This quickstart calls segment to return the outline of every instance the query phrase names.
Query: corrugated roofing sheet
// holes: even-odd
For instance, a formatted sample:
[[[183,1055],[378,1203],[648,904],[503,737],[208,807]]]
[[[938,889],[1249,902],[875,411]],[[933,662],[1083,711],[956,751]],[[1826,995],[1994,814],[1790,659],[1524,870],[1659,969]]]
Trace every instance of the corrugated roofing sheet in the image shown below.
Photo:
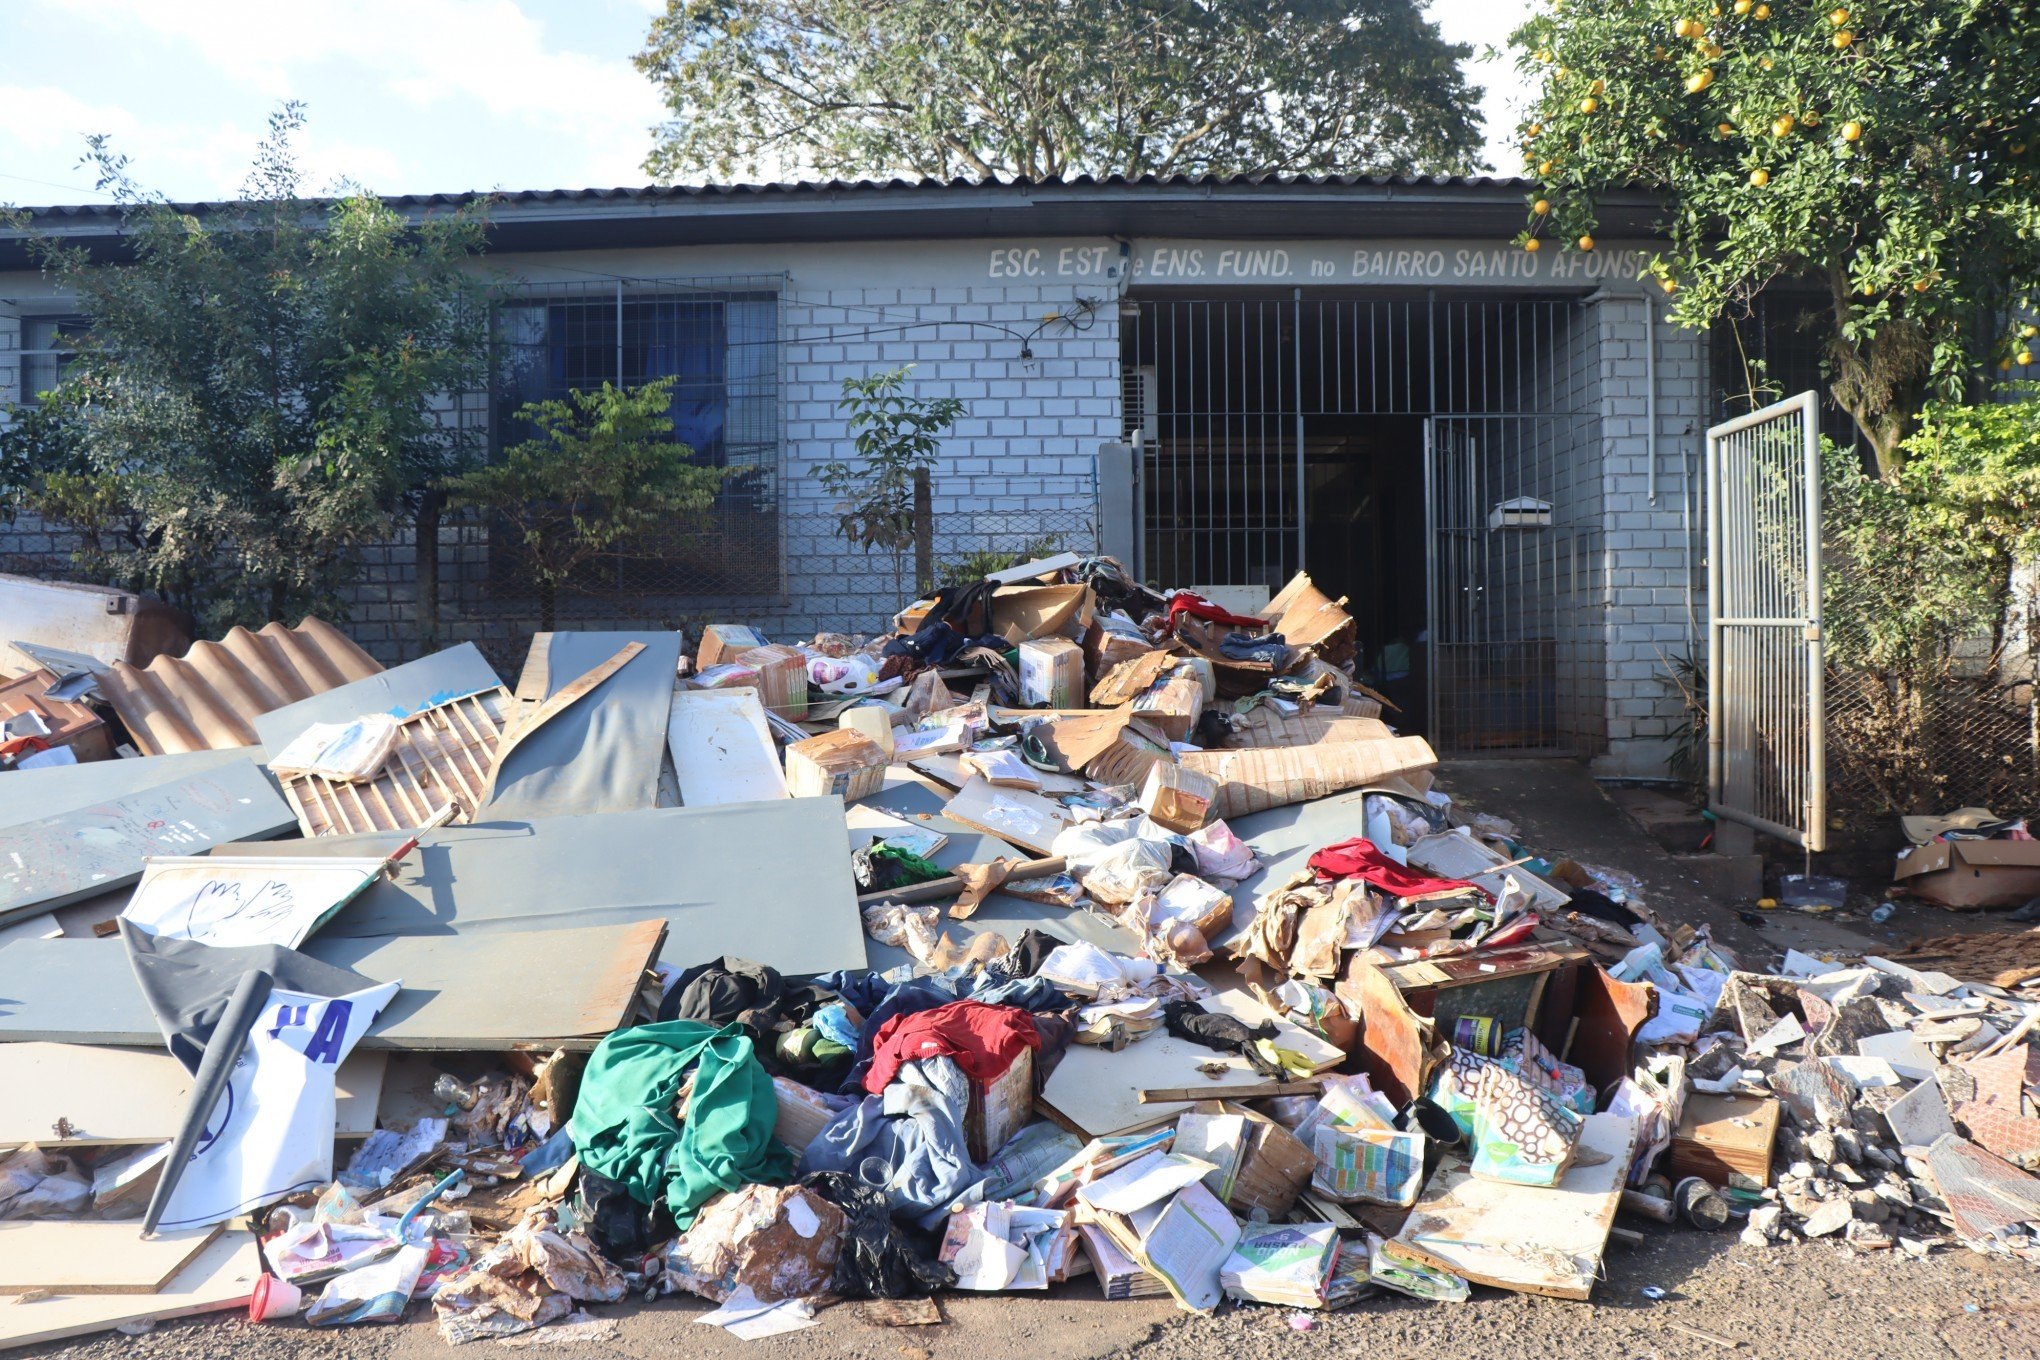
[[[337,629],[317,618],[306,618],[294,629],[272,621],[256,633],[237,627],[218,642],[199,641],[181,658],[160,657],[144,669],[119,662],[98,684],[143,753],[153,755],[257,745],[254,717],[383,671],[381,665]]]
[[[387,195],[383,201],[398,207],[453,207],[481,200],[497,204],[517,204],[793,197],[844,193],[933,195],[961,190],[1010,190],[1029,192],[1131,188],[1188,188],[1233,189],[1290,186],[1317,188],[1492,188],[1521,191],[1533,183],[1519,177],[1480,175],[1316,175],[1264,173],[1237,175],[1080,175],[1064,179],[986,178],[904,178],[684,185],[657,185],[543,189],[491,192],[454,192]],[[35,217],[120,218],[124,210],[112,204],[38,206],[29,210]],[[196,201],[173,205],[180,211],[200,214],[227,206],[224,201]]]

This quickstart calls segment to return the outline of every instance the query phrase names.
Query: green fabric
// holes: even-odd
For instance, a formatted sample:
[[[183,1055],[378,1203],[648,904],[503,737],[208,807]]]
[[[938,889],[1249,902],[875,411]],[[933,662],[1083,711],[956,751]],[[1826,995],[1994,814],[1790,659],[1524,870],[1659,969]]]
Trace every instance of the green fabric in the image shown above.
[[[870,846],[870,858],[875,861],[884,860],[897,866],[898,878],[890,885],[897,887],[932,881],[946,876],[948,872],[929,860],[909,850],[880,840]]]
[[[792,1155],[774,1141],[777,1109],[772,1080],[754,1056],[752,1042],[739,1024],[718,1028],[695,1021],[675,1020],[613,1031],[590,1056],[568,1128],[585,1168],[621,1183],[633,1198],[649,1206],[663,1196],[678,1226],[689,1227],[701,1205],[717,1193],[753,1184],[785,1184],[792,1178]],[[690,1070],[696,1074],[685,1123],[673,1117],[677,1097]]]

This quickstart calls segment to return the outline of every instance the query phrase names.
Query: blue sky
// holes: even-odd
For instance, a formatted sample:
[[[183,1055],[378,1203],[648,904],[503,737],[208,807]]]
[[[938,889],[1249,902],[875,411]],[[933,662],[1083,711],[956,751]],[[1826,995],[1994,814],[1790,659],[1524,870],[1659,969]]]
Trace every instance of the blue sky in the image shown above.
[[[79,166],[85,134],[105,131],[131,158],[138,181],[180,199],[223,198],[237,189],[269,112],[285,98],[305,101],[309,123],[298,144],[316,190],[344,177],[382,194],[644,184],[640,165],[663,109],[652,85],[629,64],[662,0],[0,0],[0,202],[32,204],[100,201],[89,170]],[[1437,0],[1429,7],[1450,38],[1477,45],[1500,40],[1525,6],[1518,0]],[[1507,63],[1479,64],[1474,75],[1486,86],[1492,148],[1509,123],[1517,86]]]

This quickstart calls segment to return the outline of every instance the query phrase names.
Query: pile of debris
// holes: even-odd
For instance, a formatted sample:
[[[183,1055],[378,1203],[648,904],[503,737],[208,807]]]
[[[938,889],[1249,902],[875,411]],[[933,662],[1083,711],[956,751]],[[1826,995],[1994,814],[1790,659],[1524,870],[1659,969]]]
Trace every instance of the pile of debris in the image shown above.
[[[738,623],[676,633],[542,633],[510,686],[468,645],[385,670],[317,620],[147,654],[131,635],[97,651],[26,638],[0,710],[18,747],[0,797],[0,1080],[0,1292],[0,1347],[227,1308],[316,1327],[392,1321],[426,1301],[445,1340],[602,1337],[610,1304],[687,1293],[718,1305],[700,1318],[748,1339],[807,1326],[830,1303],[859,1298],[881,1322],[939,1321],[938,1291],[1044,1290],[1088,1273],[1107,1298],[1338,1309],[1377,1289],[1459,1302],[1477,1285],[1588,1299],[1622,1211],[1770,1240],[1787,1228],[1923,1253],[1944,1241],[2030,1256],[2039,1215],[2027,1040],[2040,1007],[1986,980],[1883,959],[1836,968],[1795,955],[1758,974],[1692,926],[1659,921],[1632,877],[1522,844],[1512,824],[1461,808],[1433,782],[1435,757],[1357,677],[1354,620],[1305,576],[1248,613],[1190,591],[1149,591],[1111,560],[1064,555],[913,601],[882,635],[777,643]]]

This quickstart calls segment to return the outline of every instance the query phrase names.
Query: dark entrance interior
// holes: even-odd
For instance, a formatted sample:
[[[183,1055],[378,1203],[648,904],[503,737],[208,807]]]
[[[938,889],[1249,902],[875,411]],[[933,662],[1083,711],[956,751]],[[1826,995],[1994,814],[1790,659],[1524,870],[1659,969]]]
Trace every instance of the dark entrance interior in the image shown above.
[[[1584,534],[1598,535],[1598,440],[1588,431],[1588,334],[1577,299],[1447,298],[1421,294],[1290,295],[1132,299],[1121,309],[1126,431],[1142,446],[1142,575],[1160,585],[1280,587],[1300,566],[1333,594],[1346,594],[1358,628],[1362,676],[1398,704],[1397,726],[1426,734],[1444,750],[1584,750],[1600,703],[1592,629],[1581,629],[1577,612]],[[1494,504],[1526,497],[1554,508],[1532,532],[1488,528]]]

